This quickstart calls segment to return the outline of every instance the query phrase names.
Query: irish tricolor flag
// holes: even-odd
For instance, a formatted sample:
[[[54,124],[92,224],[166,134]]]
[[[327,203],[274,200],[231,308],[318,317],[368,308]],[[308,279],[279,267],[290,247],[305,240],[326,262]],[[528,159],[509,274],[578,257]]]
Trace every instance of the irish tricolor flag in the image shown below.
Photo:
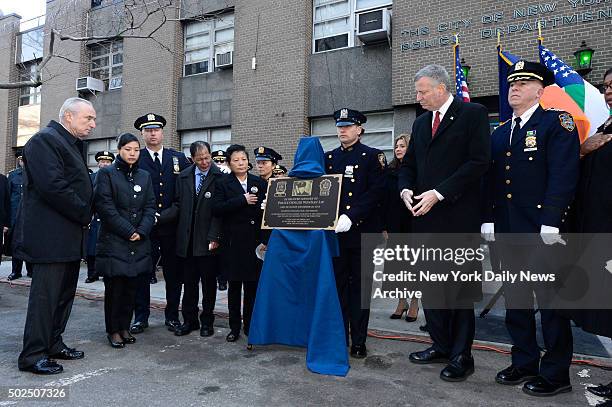
[[[582,129],[579,128],[580,137],[582,141],[594,134],[599,126],[606,121],[610,113],[604,98],[598,89],[585,80],[574,70],[543,45],[540,40],[539,47],[539,54],[541,63],[545,65],[554,75],[556,84],[570,97],[588,120],[589,125]],[[572,112],[562,107],[556,107]]]

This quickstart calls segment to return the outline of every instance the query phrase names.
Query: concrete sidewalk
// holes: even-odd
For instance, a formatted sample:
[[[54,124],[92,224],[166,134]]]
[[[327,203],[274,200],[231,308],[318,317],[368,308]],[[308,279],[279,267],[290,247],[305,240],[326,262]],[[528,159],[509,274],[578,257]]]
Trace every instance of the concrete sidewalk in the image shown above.
[[[105,339],[102,301],[88,300],[80,296],[76,298],[64,338],[67,344],[84,351],[86,355],[83,360],[63,361],[64,373],[49,377],[34,375],[17,370],[17,357],[20,352],[29,288],[0,282],[0,320],[3,330],[0,340],[0,375],[3,379],[0,406],[103,406],[126,405],[137,407],[164,406],[352,406],[417,406],[421,407],[524,406],[596,406],[604,401],[584,391],[587,385],[610,382],[611,373],[587,366],[572,366],[570,373],[574,391],[549,399],[539,399],[524,394],[519,386],[504,386],[494,383],[494,374],[508,365],[508,356],[495,352],[475,350],[476,371],[467,381],[460,383],[444,382],[438,378],[442,365],[419,366],[408,362],[408,354],[422,348],[422,344],[374,338],[368,340],[369,356],[364,360],[350,359],[351,369],[346,377],[323,376],[311,373],[305,368],[305,349],[281,346],[258,346],[250,352],[245,349],[246,341],[244,337],[235,343],[227,343],[224,339],[228,331],[227,320],[220,318],[216,320],[214,337],[202,338],[196,332],[180,338],[165,330],[162,310],[152,310],[149,329],[137,336],[137,342],[124,349],[112,349]],[[5,396],[9,387],[15,386],[34,388],[62,387],[68,391],[68,399],[61,402],[33,402],[10,400]]]

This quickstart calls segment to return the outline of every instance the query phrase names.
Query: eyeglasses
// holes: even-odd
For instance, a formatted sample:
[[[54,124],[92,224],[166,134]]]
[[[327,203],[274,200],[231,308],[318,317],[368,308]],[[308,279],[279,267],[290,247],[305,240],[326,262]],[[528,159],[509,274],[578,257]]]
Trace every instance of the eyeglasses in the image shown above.
[[[607,82],[609,83],[603,83],[601,87],[601,92],[604,93],[608,90],[612,90],[612,82]]]

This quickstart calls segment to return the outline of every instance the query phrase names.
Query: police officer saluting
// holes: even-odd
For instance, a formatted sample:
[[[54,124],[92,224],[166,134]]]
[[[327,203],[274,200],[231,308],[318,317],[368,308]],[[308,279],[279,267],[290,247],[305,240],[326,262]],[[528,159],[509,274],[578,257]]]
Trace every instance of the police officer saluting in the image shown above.
[[[156,210],[159,215],[172,205],[175,193],[175,184],[178,174],[190,165],[184,154],[163,146],[163,129],[166,124],[166,119],[162,116],[151,112],[138,118],[134,123],[134,127],[141,132],[147,148],[141,150],[137,166],[150,174],[156,199]],[[166,287],[165,324],[171,332],[180,325],[178,310],[181,292],[180,266],[176,255],[175,240],[176,222],[162,223],[162,216],[159,223],[155,226],[151,234],[153,273],[160,255]],[[134,322],[130,329],[131,333],[136,334],[141,333],[148,325],[150,301],[150,291],[149,282],[156,282],[155,275],[149,276],[145,274],[139,280],[137,285]]]
[[[257,167],[259,172],[259,176],[266,181],[273,176],[273,171],[278,162],[278,161],[282,160],[282,156],[275,151],[271,148],[260,146],[254,150],[254,154],[256,159]]]
[[[367,117],[358,111],[344,108],[333,113],[341,146],[326,153],[326,173],[331,174],[343,174],[338,223],[335,231],[338,235],[340,250],[340,256],[333,259],[335,278],[348,342],[349,332],[351,339],[351,357],[362,358],[367,357],[366,343],[369,314],[369,306],[362,307],[362,297],[369,304],[371,293],[371,272],[368,283],[362,286],[361,271],[361,233],[371,233],[382,232],[382,224],[377,211],[381,204],[384,193],[384,172],[386,165],[385,155],[381,151],[362,144],[359,139],[364,132],[362,125],[367,121]]]
[[[229,173],[231,172],[228,166],[227,160],[227,156],[224,150],[216,150],[211,153],[214,164],[224,173]]]
[[[579,138],[571,115],[566,112],[542,109],[539,104],[545,86],[554,83],[553,74],[540,64],[520,60],[510,70],[507,79],[510,85],[508,99],[513,111],[512,119],[497,128],[492,135],[492,165],[485,179],[487,194],[485,218],[481,231],[486,240],[495,240],[494,233],[539,233],[543,243],[548,246],[561,241],[559,232],[564,224],[564,215],[576,189],[579,172]],[[542,357],[536,339],[536,324],[532,292],[513,285],[504,285],[506,305],[506,326],[512,340],[512,364],[497,374],[496,381],[501,384],[516,385],[524,382],[523,392],[536,396],[550,396],[571,390],[569,371],[572,355],[572,335],[569,321],[552,309],[546,309],[540,299],[541,287],[535,287],[540,310],[543,337],[546,351]],[[505,244],[501,246],[502,270],[517,271],[525,267],[525,253],[532,253],[534,259],[548,257],[543,245],[536,254],[533,245],[527,245],[507,236],[498,236]],[[525,307],[518,305],[524,295],[527,302]],[[520,253],[522,261],[517,262],[515,253]]]
[[[95,254],[98,235],[100,227],[100,220],[96,212],[94,214],[92,220],[89,226],[89,231],[87,245],[87,277],[84,283],[91,283],[98,281],[99,277],[95,267]],[[95,159],[98,164],[98,168],[101,169],[112,164],[115,158],[114,153],[107,151],[100,151],[95,154]],[[98,173],[96,172],[89,175],[94,189],[96,185],[96,178]]]

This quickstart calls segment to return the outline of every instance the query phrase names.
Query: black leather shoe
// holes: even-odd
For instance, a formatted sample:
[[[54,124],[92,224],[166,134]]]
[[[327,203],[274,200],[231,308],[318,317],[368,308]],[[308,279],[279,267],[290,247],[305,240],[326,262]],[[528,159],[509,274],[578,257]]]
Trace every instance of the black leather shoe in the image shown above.
[[[414,352],[409,355],[409,360],[413,363],[420,364],[443,363],[448,363],[449,361],[448,356],[436,350],[432,347],[425,350],[417,352]]]
[[[107,338],[111,346],[112,347],[116,349],[124,348],[125,347],[125,343],[122,341],[115,341],[113,340],[111,335],[107,335]]]
[[[470,375],[474,373],[474,361],[472,356],[460,355],[449,362],[449,364],[441,371],[440,376],[441,379],[446,381],[453,382],[458,382],[466,380]]]
[[[136,342],[136,338],[134,336],[127,334],[129,335],[125,336],[121,335],[122,339],[124,344],[133,344]]]
[[[148,322],[135,322],[135,323],[131,325],[129,332],[132,334],[139,334],[143,332],[147,327],[148,329]]]
[[[193,331],[199,329],[199,325],[195,325],[187,323],[185,323],[175,328],[174,333],[177,336],[181,336],[189,334]]]
[[[548,382],[544,377],[538,376],[533,380],[526,382],[523,386],[523,392],[530,395],[540,397],[548,397],[556,395],[561,393],[570,392],[572,388],[571,384],[553,384]]]
[[[50,356],[51,358],[56,359],[67,360],[71,360],[82,359],[84,356],[84,352],[71,348],[66,347],[56,354]]]
[[[237,332],[230,332],[226,337],[226,341],[229,342],[235,342],[240,338],[240,334]]]
[[[350,355],[351,357],[359,359],[363,359],[363,358],[367,357],[367,352],[366,345],[364,344],[354,344],[351,346]]]
[[[209,337],[214,335],[214,329],[210,327],[206,326],[202,326],[200,330],[200,336],[205,337]]]
[[[85,283],[87,283],[87,284],[95,282],[99,280],[99,277],[88,277],[85,279]]]
[[[20,274],[15,273],[11,273],[8,277],[7,275],[7,280],[10,281],[18,279],[22,277],[22,275]]]
[[[175,332],[176,329],[181,326],[181,324],[179,320],[167,320],[166,319],[165,324],[168,328],[169,331],[174,332]]]
[[[612,382],[607,385],[591,386],[586,388],[589,392],[597,396],[609,399],[612,399]]]
[[[227,289],[227,282],[219,282],[218,286],[218,290],[221,291],[226,291]]]
[[[29,367],[25,368],[20,368],[20,370],[42,375],[48,375],[61,373],[63,370],[63,366],[59,364],[53,360],[47,358],[43,358],[38,361],[33,365]]]
[[[156,277],[154,275],[150,280],[150,284],[156,284],[158,281]]]
[[[505,385],[517,385],[521,383],[535,379],[537,377],[537,373],[533,373],[523,369],[518,368],[512,365],[497,373],[495,380],[497,383]]]

